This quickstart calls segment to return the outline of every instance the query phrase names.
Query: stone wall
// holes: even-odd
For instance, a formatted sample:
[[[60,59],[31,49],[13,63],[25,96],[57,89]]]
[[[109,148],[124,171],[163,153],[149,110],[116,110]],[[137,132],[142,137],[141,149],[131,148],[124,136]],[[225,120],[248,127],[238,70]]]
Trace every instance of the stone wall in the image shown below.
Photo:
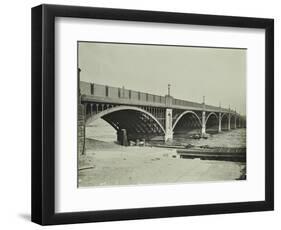
[[[84,149],[85,137],[85,110],[84,105],[80,104],[78,104],[78,113],[77,136],[78,153],[79,155],[83,154]]]
[[[91,84],[87,82],[81,81],[80,82],[80,91],[83,96],[83,94],[87,95],[91,95]]]

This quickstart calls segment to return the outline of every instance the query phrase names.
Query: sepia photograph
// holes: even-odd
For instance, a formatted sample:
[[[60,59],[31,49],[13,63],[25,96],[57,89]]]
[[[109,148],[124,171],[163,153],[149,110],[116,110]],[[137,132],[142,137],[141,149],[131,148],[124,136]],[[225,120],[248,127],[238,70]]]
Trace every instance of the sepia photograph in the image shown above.
[[[230,14],[205,14],[184,10],[175,12],[159,11],[150,6],[146,8],[123,8],[56,5],[42,4],[32,8],[31,39],[31,128],[31,220],[39,225],[47,225],[147,219],[269,211],[274,210],[274,19],[249,15],[237,16]]]
[[[151,44],[114,43],[90,41],[77,41],[77,73],[78,91],[77,108],[77,175],[78,187],[117,186],[128,186],[183,183],[202,183],[218,181],[234,181],[246,180],[247,171],[246,156],[246,62],[247,48],[215,47]]]

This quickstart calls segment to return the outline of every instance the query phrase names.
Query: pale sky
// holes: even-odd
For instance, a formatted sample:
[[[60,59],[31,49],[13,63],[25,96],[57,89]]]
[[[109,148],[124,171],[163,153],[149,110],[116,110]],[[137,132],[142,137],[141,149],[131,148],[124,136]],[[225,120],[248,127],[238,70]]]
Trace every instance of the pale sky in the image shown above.
[[[221,103],[222,107],[226,108],[230,105],[233,110],[236,106],[236,111],[246,115],[246,49],[234,49],[218,48],[175,46],[160,46],[150,45],[106,43],[84,42],[79,42],[78,55],[78,65],[81,70],[80,80],[84,81],[111,86],[119,87],[123,86],[128,89],[160,95],[164,96],[167,92],[167,85],[171,83],[171,96],[177,98],[201,103],[204,95],[207,104],[217,106]]]

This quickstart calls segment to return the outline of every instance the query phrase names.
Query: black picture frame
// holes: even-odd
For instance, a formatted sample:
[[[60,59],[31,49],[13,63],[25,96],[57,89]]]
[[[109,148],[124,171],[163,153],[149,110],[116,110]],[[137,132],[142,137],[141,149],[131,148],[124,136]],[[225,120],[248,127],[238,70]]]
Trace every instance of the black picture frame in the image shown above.
[[[41,5],[32,8],[32,211],[32,221],[42,225],[64,224],[90,222],[124,220],[150,218],[156,218],[216,214],[274,210],[274,204],[274,19],[239,17],[194,14],[117,9],[73,6],[51,5]],[[117,20],[160,23],[202,25],[265,29],[266,36],[265,41],[265,90],[266,94],[265,135],[265,201],[259,201],[196,205],[164,207],[114,210],[64,213],[55,213],[55,45],[55,17],[62,17]]]

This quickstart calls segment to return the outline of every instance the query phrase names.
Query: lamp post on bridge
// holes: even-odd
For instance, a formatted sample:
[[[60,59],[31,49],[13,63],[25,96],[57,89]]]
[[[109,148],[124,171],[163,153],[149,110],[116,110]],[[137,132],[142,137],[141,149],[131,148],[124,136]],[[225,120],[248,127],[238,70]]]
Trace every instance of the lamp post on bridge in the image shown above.
[[[77,76],[78,74],[77,78],[78,92],[78,104],[82,103],[81,102],[81,97],[80,82],[80,77],[81,69],[79,68],[78,67]]]
[[[171,84],[168,84],[168,96],[170,96],[170,90]]]
[[[172,102],[173,98],[171,97],[170,92],[171,84],[168,84],[168,95],[165,96],[166,109],[165,114],[165,142],[173,139],[173,109],[171,108],[172,104]]]
[[[80,80],[80,76],[81,70],[82,69],[78,68],[77,73],[77,77],[78,95],[78,99],[77,97],[78,105],[78,127],[78,153],[82,155],[86,154],[85,153],[85,140],[86,130],[85,126],[86,112],[86,106],[82,104],[81,103],[81,97]]]
[[[203,96],[203,100],[202,107],[203,107],[202,114],[202,126],[201,135],[204,136],[206,135],[206,111],[204,110],[206,110],[205,106],[206,108],[205,103],[205,96]]]

